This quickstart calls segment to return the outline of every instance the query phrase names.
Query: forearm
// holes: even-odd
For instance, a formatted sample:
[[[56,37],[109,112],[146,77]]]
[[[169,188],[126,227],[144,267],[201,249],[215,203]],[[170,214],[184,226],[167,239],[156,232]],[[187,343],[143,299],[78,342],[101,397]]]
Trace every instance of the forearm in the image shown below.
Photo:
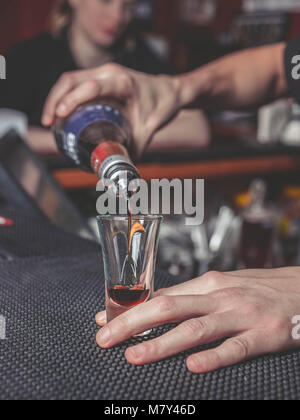
[[[194,146],[204,147],[208,145],[210,141],[211,135],[210,127],[207,119],[202,111],[196,110],[182,110],[171,122],[156,133],[149,147],[149,150],[158,150],[169,148],[186,149],[187,146],[196,147]]]
[[[26,140],[27,144],[37,153],[42,155],[49,154],[57,154],[58,152],[54,137],[50,130],[43,129],[39,127],[30,126],[28,136]]]
[[[196,106],[205,108],[222,109],[249,109],[257,107],[270,102],[276,99],[287,95],[287,85],[285,80],[283,58],[285,44],[276,44],[276,45],[247,50],[239,53],[232,54],[207,65],[191,73],[180,76],[181,106]]]

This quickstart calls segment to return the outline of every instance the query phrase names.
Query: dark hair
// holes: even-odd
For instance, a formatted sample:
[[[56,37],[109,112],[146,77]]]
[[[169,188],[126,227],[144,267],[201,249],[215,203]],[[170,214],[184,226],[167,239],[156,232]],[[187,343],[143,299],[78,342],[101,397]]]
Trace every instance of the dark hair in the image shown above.
[[[50,19],[50,28],[53,33],[56,34],[65,26],[69,25],[71,23],[73,12],[73,10],[69,2],[69,0],[57,0],[56,4],[52,12]]]

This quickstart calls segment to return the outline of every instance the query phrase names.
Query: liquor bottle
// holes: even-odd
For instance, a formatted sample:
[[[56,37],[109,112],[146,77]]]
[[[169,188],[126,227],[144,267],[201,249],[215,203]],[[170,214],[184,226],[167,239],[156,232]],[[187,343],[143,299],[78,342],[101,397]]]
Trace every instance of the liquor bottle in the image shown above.
[[[59,149],[79,167],[90,172],[95,172],[103,182],[107,178],[115,188],[116,195],[128,197],[128,184],[132,181],[140,178],[138,171],[131,161],[129,152],[132,146],[132,140],[130,124],[122,112],[122,106],[116,100],[110,99],[87,103],[77,108],[71,116],[65,119],[57,119],[53,129],[57,144]]]
[[[272,262],[272,256],[274,245],[274,239],[276,223],[276,217],[274,211],[266,205],[265,201],[267,190],[266,184],[261,180],[258,179],[253,181],[250,188],[251,202],[249,206],[244,211],[242,215],[242,228],[240,246],[240,264],[238,268],[258,269],[259,268],[271,268]]]

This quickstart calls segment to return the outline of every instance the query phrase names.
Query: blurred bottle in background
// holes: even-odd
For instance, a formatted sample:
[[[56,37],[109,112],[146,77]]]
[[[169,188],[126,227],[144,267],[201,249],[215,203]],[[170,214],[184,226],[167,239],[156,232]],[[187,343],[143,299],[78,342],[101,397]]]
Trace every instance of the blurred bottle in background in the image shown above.
[[[272,253],[275,239],[276,227],[276,216],[273,210],[267,207],[265,202],[267,190],[266,185],[262,180],[256,180],[251,183],[250,190],[251,201],[242,214],[242,222],[240,243],[238,268],[243,269],[268,268],[272,268]]]
[[[282,202],[283,212],[279,222],[279,239],[280,247],[284,263],[284,265],[292,266],[300,264],[300,215],[300,187],[296,186],[289,186],[284,189],[282,195]]]

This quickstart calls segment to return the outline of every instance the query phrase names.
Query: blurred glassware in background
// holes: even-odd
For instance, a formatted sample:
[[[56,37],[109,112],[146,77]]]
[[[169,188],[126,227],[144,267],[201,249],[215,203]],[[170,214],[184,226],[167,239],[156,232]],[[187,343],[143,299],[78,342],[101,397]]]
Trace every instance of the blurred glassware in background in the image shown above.
[[[286,145],[293,146],[300,146],[300,106],[296,103],[292,103],[290,102],[288,118],[288,121],[281,134],[281,142]]]
[[[161,240],[159,250],[158,267],[186,281],[199,276],[211,270],[228,271],[243,269],[274,268],[293,265],[300,266],[300,186],[295,186],[276,189],[276,198],[274,197],[272,187],[268,188],[265,181],[256,178],[250,185],[248,191],[242,192],[232,197],[230,204],[213,193],[207,200],[205,221],[203,225],[192,228],[184,225],[184,217],[172,216],[166,218],[161,233]],[[273,193],[268,193],[269,188]]]
[[[198,275],[198,263],[194,253],[196,252],[191,235],[191,228],[184,224],[184,218],[173,216],[175,217],[169,217],[164,219],[164,223],[161,228],[160,239],[160,243],[158,253],[158,258],[157,263],[160,269],[165,270],[171,274],[179,277],[185,280],[189,280]]]
[[[215,18],[217,14],[217,0],[180,0],[180,21],[190,25],[207,25],[212,22]]]
[[[239,219],[231,208],[225,205],[220,207],[220,209],[215,218],[214,216],[208,224],[209,240],[209,247],[212,257],[208,267],[211,270],[227,271],[235,268],[236,260],[236,253],[237,241],[239,237],[240,225]]]
[[[241,215],[242,221],[239,255],[238,268],[242,269],[245,268],[251,269],[258,268],[272,268],[272,254],[275,234],[276,222],[276,217],[274,211],[270,208],[267,207],[265,202],[267,189],[266,184],[261,180],[258,179],[253,181],[250,187],[251,203]]]
[[[219,213],[212,215],[203,225],[192,228],[184,224],[184,218],[167,218],[161,230],[161,237],[158,255],[158,267],[167,271],[171,274],[179,277],[184,280],[188,280],[201,275],[210,270],[214,270],[227,271],[235,268],[236,260],[236,250],[239,237],[240,227],[240,219],[235,215],[233,210],[224,205],[220,208]]]
[[[260,144],[269,144],[280,143],[289,146],[300,146],[300,106],[293,101],[284,99],[265,106],[260,109],[258,116],[258,126],[257,138]]]
[[[264,144],[272,144],[277,143],[281,140],[282,134],[287,126],[289,122],[290,118],[290,100],[279,100],[272,103],[264,106],[260,108],[258,115],[258,125],[257,138],[259,143]]]
[[[2,137],[9,132],[13,130],[22,138],[26,138],[28,131],[28,120],[25,114],[21,112],[9,109],[0,108],[0,137]]]
[[[285,188],[282,195],[282,214],[279,223],[279,242],[283,260],[285,265],[291,266],[300,265],[300,188],[297,186],[291,186]]]
[[[255,12],[255,11],[239,14],[234,17],[231,27],[227,34],[227,42],[234,45],[238,48],[251,48],[280,42],[285,38],[288,21],[288,15],[285,13],[278,13],[278,11],[271,10],[267,12]]]
[[[271,11],[277,11],[281,10],[285,11],[290,10],[295,10],[299,9],[299,0],[283,0],[285,1],[279,0],[243,0],[243,9],[248,12],[266,11],[270,10]]]

